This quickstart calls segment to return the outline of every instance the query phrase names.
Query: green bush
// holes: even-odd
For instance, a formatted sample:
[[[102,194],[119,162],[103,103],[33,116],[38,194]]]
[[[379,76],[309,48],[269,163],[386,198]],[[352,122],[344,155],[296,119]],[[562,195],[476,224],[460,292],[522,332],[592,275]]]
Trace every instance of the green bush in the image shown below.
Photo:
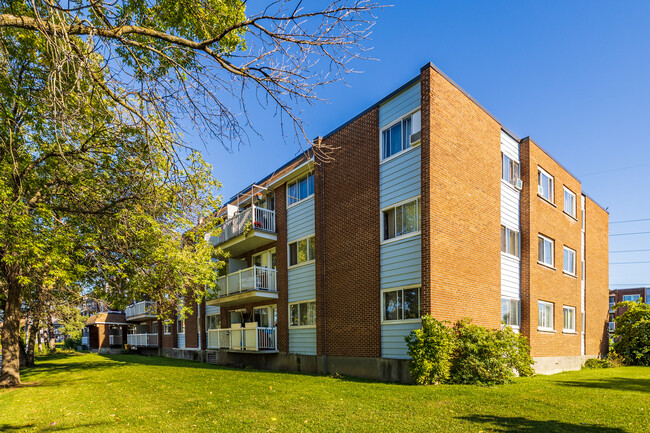
[[[529,344],[524,336],[514,333],[510,327],[494,330],[471,324],[469,319],[459,321],[451,328],[429,316],[424,316],[422,329],[413,331],[406,338],[409,355],[412,359],[410,370],[415,382],[419,384],[430,384],[446,382],[462,384],[479,384],[484,385],[501,384],[511,382],[517,373],[521,376],[529,376],[533,374],[532,363]]]
[[[76,350],[78,346],[81,346],[82,342],[82,338],[68,338],[64,340],[63,345],[64,349],[75,350]]]
[[[613,366],[611,362],[607,359],[589,358],[584,364],[583,368],[590,369],[595,369],[610,368]]]
[[[405,338],[408,348],[408,353],[412,360],[409,367],[412,376],[417,384],[435,384],[443,382],[448,379],[451,365],[450,356],[453,349],[452,334],[451,329],[442,322],[436,320],[430,316],[426,316],[422,318],[422,328],[414,330]]]
[[[623,358],[625,364],[630,365],[650,366],[650,305],[642,303],[640,302],[634,302],[628,301],[617,304],[613,308],[627,307],[625,313],[615,319],[616,326],[614,336],[613,351]]]

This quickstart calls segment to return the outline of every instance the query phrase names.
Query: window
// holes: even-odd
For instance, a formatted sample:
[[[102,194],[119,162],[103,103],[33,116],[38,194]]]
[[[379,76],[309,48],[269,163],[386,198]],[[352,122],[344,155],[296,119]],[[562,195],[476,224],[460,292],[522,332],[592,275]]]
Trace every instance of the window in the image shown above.
[[[542,169],[538,167],[538,194],[549,202],[553,202],[554,192],[554,181],[553,177]]]
[[[420,306],[420,287],[413,288],[404,288],[387,290],[382,293],[382,320],[387,321],[418,319],[421,317]]]
[[[157,322],[153,322],[152,324],[151,333],[153,334],[157,334],[158,332],[158,324]]]
[[[289,304],[289,319],[290,317],[289,325],[290,327],[307,326],[315,326],[316,322],[316,301],[307,301]]]
[[[645,293],[645,300],[646,304],[650,304],[650,288],[646,288]]]
[[[293,266],[298,264],[305,263],[310,261],[315,260],[315,235],[310,237],[306,238],[293,242],[289,244],[289,266]]]
[[[545,330],[553,330],[553,304],[548,302],[538,301],[538,329]]]
[[[539,254],[538,257],[538,261],[541,263],[552,267],[554,264],[554,242],[553,240],[542,235],[539,235],[538,240],[538,250]]]
[[[636,294],[632,295],[625,295],[624,294],[623,299],[624,303],[626,301],[636,302],[640,299],[640,295],[639,294]]]
[[[615,297],[614,295],[610,295],[609,298],[609,310],[612,311],[615,304]]]
[[[575,265],[576,267],[576,252],[570,248],[564,246],[563,251],[563,271],[568,274],[575,275],[576,270]]]
[[[502,179],[514,186],[516,186],[517,182],[520,178],[520,164],[502,153]]]
[[[171,334],[171,323],[165,323],[163,327],[164,334]]]
[[[576,195],[564,186],[564,212],[575,218],[577,214],[576,201]]]
[[[287,192],[288,190],[288,199],[287,201],[288,205],[291,205],[302,200],[306,199],[314,194],[314,177],[313,172],[300,178],[292,182],[288,183]]]
[[[501,298],[501,310],[502,324],[507,325],[513,327],[520,327],[520,301],[513,299]]]
[[[206,316],[206,327],[209,332],[209,330],[220,329],[221,327],[221,319],[220,314],[212,314]]]
[[[177,333],[180,334],[184,334],[184,320],[180,319],[177,319]]]
[[[384,232],[383,239],[386,240],[412,233],[420,231],[420,199],[415,200],[387,209],[383,211],[383,230]]]
[[[501,251],[508,254],[518,257],[520,257],[520,234],[519,232],[506,227],[502,225],[501,228]]]
[[[409,148],[415,143],[420,140],[420,110],[403,118],[399,121],[382,131],[382,160],[394,155]]]
[[[563,306],[563,331],[568,332],[575,332],[575,307]]]

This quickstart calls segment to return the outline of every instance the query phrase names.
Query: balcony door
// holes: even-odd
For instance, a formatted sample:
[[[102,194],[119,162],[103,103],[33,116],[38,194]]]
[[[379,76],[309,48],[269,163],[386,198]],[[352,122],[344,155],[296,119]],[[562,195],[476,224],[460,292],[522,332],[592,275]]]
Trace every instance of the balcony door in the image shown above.
[[[277,306],[275,305],[270,306],[258,307],[254,309],[254,321],[258,323],[258,327],[262,327],[266,328],[275,327],[277,322]]]
[[[276,250],[277,249],[273,248],[254,255],[252,258],[253,266],[262,267],[273,269],[277,268],[276,267]]]
[[[275,270],[276,266],[276,251],[274,247],[261,253],[257,254],[252,257],[252,263],[256,268],[255,274],[256,282],[256,289],[261,290],[275,290],[275,271],[269,271],[269,269]]]

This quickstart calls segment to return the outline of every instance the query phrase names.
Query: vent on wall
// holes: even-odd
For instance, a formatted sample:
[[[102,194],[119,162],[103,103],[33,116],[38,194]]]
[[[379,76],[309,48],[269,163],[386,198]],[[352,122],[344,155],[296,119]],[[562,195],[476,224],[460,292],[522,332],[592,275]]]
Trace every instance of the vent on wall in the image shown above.
[[[216,365],[217,358],[216,353],[217,352],[207,352],[207,363],[210,364]]]

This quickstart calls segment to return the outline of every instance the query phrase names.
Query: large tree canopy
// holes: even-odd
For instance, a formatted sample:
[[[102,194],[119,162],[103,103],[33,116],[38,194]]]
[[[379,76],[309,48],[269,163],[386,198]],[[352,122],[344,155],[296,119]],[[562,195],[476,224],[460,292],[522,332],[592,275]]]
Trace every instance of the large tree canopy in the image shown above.
[[[245,140],[249,125],[245,102],[251,95],[275,109],[300,138],[308,139],[298,113],[302,104],[317,100],[317,87],[339,79],[350,70],[348,62],[359,55],[374,5],[365,0],[337,0],[321,9],[300,1],[248,2],[237,0],[134,0],[96,1],[20,0],[0,2],[0,305],[4,310],[0,387],[19,383],[18,360],[19,325],[23,303],[36,306],[44,293],[54,297],[62,290],[95,290],[110,299],[121,301],[145,294],[174,309],[173,301],[193,293],[200,300],[203,288],[213,284],[216,262],[210,260],[214,252],[203,236],[216,221],[206,217],[219,205],[213,194],[218,185],[207,163],[181,139],[185,129],[198,131],[205,142],[216,141],[227,147]],[[317,156],[327,160],[330,148],[316,148]]]

